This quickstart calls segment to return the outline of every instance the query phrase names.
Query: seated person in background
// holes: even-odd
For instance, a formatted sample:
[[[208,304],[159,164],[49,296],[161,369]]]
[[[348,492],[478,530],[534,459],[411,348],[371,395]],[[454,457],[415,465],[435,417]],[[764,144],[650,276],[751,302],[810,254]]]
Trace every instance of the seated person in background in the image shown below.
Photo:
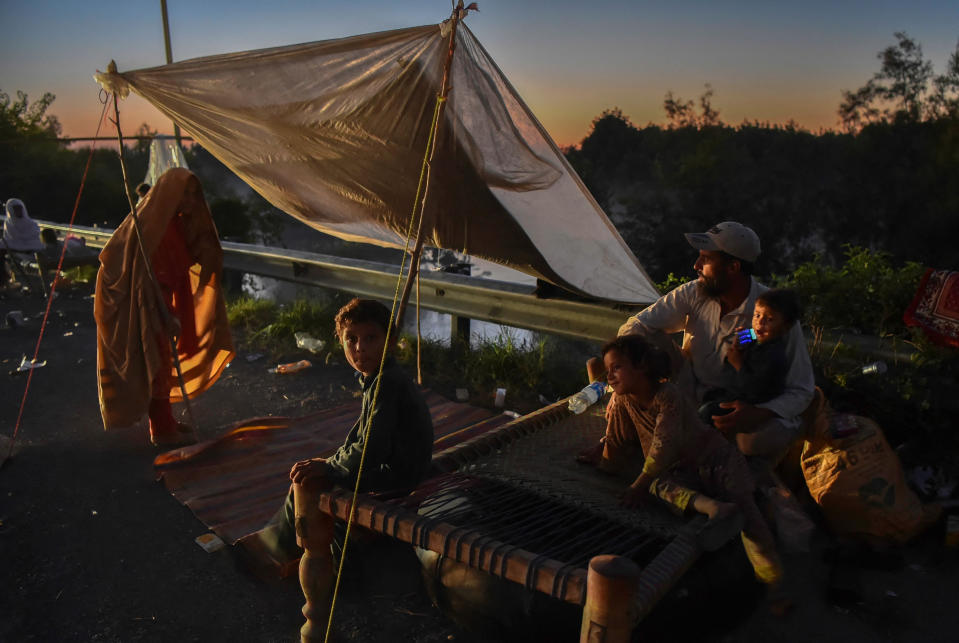
[[[609,342],[602,349],[609,384],[617,396],[630,399],[631,403],[607,406],[607,426],[602,454],[591,463],[612,473],[622,470],[639,454],[645,458],[642,472],[623,495],[623,504],[630,507],[644,504],[652,494],[681,513],[690,509],[708,516],[712,525],[721,533],[724,521],[736,521],[737,508],[743,517],[742,540],[757,579],[771,589],[771,600],[782,602],[781,590],[782,568],[773,537],[753,498],[754,484],[744,456],[718,432],[711,430],[699,420],[692,401],[685,397],[675,384],[665,381],[671,369],[668,355],[637,335],[623,335]]]
[[[791,290],[779,289],[765,291],[756,297],[752,322],[752,336],[740,329],[727,338],[730,344],[727,351],[723,376],[727,382],[727,387],[708,389],[703,396],[703,403],[699,410],[701,420],[711,425],[713,416],[722,416],[732,410],[722,404],[740,400],[754,405],[766,402],[783,394],[789,365],[785,342],[785,335],[801,317],[801,307],[797,295]],[[741,336],[745,337],[747,341],[741,341]]]
[[[387,346],[387,334],[390,327],[390,311],[381,302],[365,299],[353,299],[339,310],[335,319],[336,331],[349,364],[360,373],[363,393],[360,416],[348,434],[342,446],[329,458],[312,458],[295,463],[289,474],[293,483],[337,484],[352,489],[356,486],[362,452],[366,444],[366,453],[359,489],[364,492],[396,490],[409,492],[425,477],[431,463],[433,440],[433,428],[428,406],[412,379],[402,370],[391,353],[395,346],[396,332],[390,333],[390,342]],[[264,529],[243,539],[240,543],[258,564],[281,568],[300,557],[302,550],[297,544],[294,523],[293,489],[291,485],[286,502]],[[339,556],[345,525],[337,522],[337,536],[333,544],[334,554]],[[387,354],[381,376],[380,365],[385,350]]]
[[[65,246],[65,250],[62,268],[65,269],[83,265],[90,265],[95,266],[99,263],[96,251],[88,249],[84,238],[72,234],[68,235],[62,243],[58,239],[57,231],[52,228],[45,228],[40,232],[44,247],[40,254],[43,270],[55,270]]]
[[[7,200],[5,206],[6,216],[0,241],[0,286],[6,285],[10,278],[7,272],[5,263],[7,251],[34,253],[42,250],[44,246],[41,240],[38,224],[30,218],[23,202],[19,199],[13,198]]]

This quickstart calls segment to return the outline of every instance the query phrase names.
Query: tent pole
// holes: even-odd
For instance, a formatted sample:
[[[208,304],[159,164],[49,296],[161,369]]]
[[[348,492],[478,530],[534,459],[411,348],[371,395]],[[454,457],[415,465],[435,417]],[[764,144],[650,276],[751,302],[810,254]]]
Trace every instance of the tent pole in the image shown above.
[[[183,400],[186,406],[188,416],[192,427],[198,429],[186,387],[176,345],[176,338],[173,333],[170,314],[162,297],[162,291],[153,270],[149,255],[145,249],[138,217],[130,188],[125,162],[123,138],[120,124],[117,95],[113,93],[114,118],[113,122],[116,128],[119,145],[119,156],[124,187],[124,192],[127,198],[134,224],[139,249],[147,268],[158,304],[163,322],[171,348],[171,352]]]
[[[160,0],[162,16],[162,21],[164,36],[166,63],[172,65],[172,51],[169,24],[167,6],[166,0]],[[181,133],[178,125],[173,121],[175,141],[179,149],[181,145]]]
[[[455,48],[455,41],[458,24],[468,11],[475,8],[475,3],[464,9],[463,0],[459,0],[450,17],[451,27],[447,57],[445,61],[442,82],[440,92],[436,98],[439,103],[436,128],[438,133],[434,133],[427,163],[425,187],[421,201],[418,205],[419,215],[415,244],[410,256],[410,267],[397,310],[396,321],[397,331],[401,327],[407,303],[410,296],[414,280],[418,279],[419,269],[419,262],[424,242],[423,232],[430,177],[430,168],[436,152],[439,128],[441,124],[450,88],[449,79],[452,61]]]

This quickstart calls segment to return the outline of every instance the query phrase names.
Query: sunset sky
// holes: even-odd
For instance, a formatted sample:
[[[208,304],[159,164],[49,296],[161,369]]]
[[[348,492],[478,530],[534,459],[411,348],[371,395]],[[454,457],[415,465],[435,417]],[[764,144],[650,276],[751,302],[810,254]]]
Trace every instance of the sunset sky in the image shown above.
[[[672,2],[479,0],[480,11],[466,21],[559,145],[577,144],[587,133],[591,121],[605,109],[619,107],[637,124],[665,122],[662,103],[667,90],[682,98],[698,98],[707,82],[715,89],[713,103],[726,123],[737,124],[744,120],[783,123],[791,119],[812,130],[834,127],[842,90],[860,87],[880,66],[875,54],[895,41],[893,32],[904,31],[919,42],[939,73],[959,39],[959,1],[870,2],[677,0]],[[159,65],[165,61],[159,0],[103,0],[97,1],[5,0],[0,7],[5,34],[0,50],[0,90],[12,94],[21,89],[35,99],[47,90],[58,96],[50,111],[60,118],[65,136],[93,136],[101,108],[92,74],[115,58],[121,71]],[[438,22],[448,17],[450,4],[439,0],[355,0],[348,2],[293,0],[206,0],[200,1],[168,0],[174,60],[332,38]],[[162,132],[173,131],[168,121],[141,99],[133,97],[121,104],[124,133],[131,133],[144,121]]]

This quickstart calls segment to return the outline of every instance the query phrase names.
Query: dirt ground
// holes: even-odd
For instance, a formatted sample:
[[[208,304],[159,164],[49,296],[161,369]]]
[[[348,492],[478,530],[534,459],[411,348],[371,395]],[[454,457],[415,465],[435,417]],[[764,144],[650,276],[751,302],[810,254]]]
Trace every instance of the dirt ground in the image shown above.
[[[1,641],[296,641],[303,600],[295,579],[267,584],[247,573],[229,548],[208,554],[193,541],[208,530],[155,481],[146,425],[108,433],[102,431],[97,404],[95,369],[95,332],[89,288],[66,289],[55,301],[39,357],[48,363],[34,374],[14,455],[0,470],[0,636]],[[826,595],[832,565],[829,538],[820,530],[811,553],[787,559],[796,608],[784,619],[769,616],[734,547],[700,565],[639,630],[642,640],[669,641],[954,641],[959,640],[959,555],[942,547],[942,531],[933,531],[913,545],[877,559],[847,558],[846,572],[858,578],[862,591],[841,597]],[[335,627],[338,641],[490,641],[502,638],[459,627],[431,604],[415,559],[407,548],[397,548],[381,559],[359,562],[342,586]],[[200,439],[213,437],[241,419],[265,415],[298,415],[349,399],[356,383],[344,365],[321,365],[292,376],[269,375],[266,360],[248,362],[242,352],[219,383],[195,403]],[[0,437],[12,436],[27,377],[13,374],[23,354],[32,355],[45,302],[36,294],[5,293],[0,301],[0,314],[19,309],[28,319],[22,327],[0,329]],[[524,640],[556,640],[535,624],[522,630]]]

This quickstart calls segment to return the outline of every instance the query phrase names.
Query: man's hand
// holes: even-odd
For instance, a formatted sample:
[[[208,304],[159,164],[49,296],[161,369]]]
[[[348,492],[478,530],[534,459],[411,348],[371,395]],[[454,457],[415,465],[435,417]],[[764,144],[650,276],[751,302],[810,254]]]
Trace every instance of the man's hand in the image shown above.
[[[776,415],[768,409],[757,407],[737,399],[736,401],[719,403],[721,408],[733,409],[728,414],[712,416],[714,426],[723,433],[740,432],[751,432],[758,428],[762,423]]]
[[[301,484],[311,479],[318,478],[325,478],[329,470],[329,468],[324,458],[315,458],[298,462],[291,467],[290,478],[294,484]]]
[[[726,360],[736,371],[740,371],[744,362],[744,353],[743,348],[734,342],[727,350],[726,356]]]

